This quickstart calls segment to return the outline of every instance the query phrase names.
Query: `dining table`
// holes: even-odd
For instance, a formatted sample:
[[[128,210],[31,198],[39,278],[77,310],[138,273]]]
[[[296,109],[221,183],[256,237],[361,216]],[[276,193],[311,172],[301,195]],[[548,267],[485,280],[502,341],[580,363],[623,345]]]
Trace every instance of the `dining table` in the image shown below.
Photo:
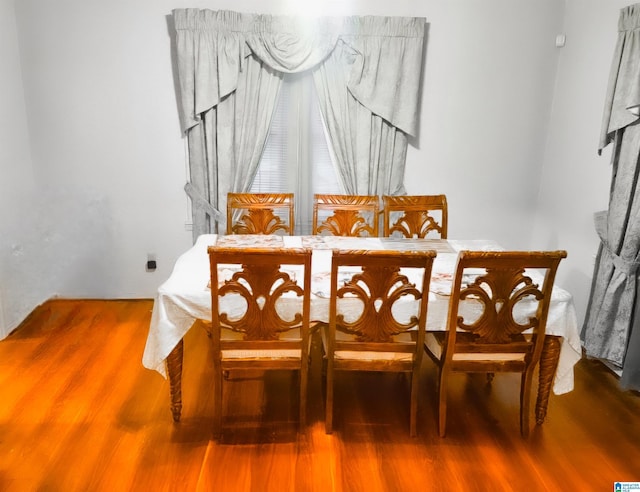
[[[496,241],[481,239],[460,240],[441,239],[317,236],[247,235],[227,235],[205,234],[198,237],[194,245],[178,258],[168,279],[159,286],[154,302],[148,334],[142,360],[143,366],[160,374],[169,380],[171,410],[174,421],[180,421],[182,406],[182,366],[185,355],[183,338],[197,320],[211,321],[210,269],[208,247],[214,245],[237,248],[310,248],[312,253],[311,321],[328,323],[329,312],[328,285],[333,250],[435,250],[437,254],[433,264],[428,304],[427,330],[446,331],[450,289],[458,253],[463,250],[499,251],[504,249]],[[574,386],[574,366],[581,358],[582,352],[573,297],[568,291],[554,285],[547,321],[543,352],[540,360],[535,414],[537,423],[542,425],[546,416],[551,392],[558,395],[572,391]]]

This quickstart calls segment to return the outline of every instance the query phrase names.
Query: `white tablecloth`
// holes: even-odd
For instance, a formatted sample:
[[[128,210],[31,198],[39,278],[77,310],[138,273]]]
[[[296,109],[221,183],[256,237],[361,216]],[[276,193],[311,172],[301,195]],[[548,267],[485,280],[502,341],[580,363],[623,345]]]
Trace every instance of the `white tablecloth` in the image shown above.
[[[171,276],[159,288],[154,304],[149,332],[143,356],[143,367],[157,371],[166,377],[165,359],[192,326],[196,319],[211,320],[211,295],[208,285],[210,275],[207,247],[216,243],[217,235],[201,235],[193,247],[178,258]],[[555,394],[562,394],[573,390],[573,367],[581,359],[581,347],[573,298],[568,292],[555,286],[547,323],[547,333],[563,337],[559,362],[554,381],[553,390]],[[255,240],[262,241],[270,245],[281,240],[286,247],[308,246],[313,248],[312,271],[316,274],[330,270],[331,248],[348,249],[376,249],[405,248],[408,242],[390,242],[382,238],[284,237],[280,238],[235,236],[224,236],[224,240],[239,246],[255,246]],[[500,249],[496,242],[480,240],[450,240],[439,243],[416,242],[413,247],[435,247],[438,252],[433,269],[433,277],[450,274],[454,271],[458,251],[463,249],[482,250],[493,250]],[[447,316],[448,297],[436,294],[438,290],[437,282],[432,281],[428,312],[427,329],[444,329]],[[328,321],[328,300],[319,292],[312,299],[311,320]]]

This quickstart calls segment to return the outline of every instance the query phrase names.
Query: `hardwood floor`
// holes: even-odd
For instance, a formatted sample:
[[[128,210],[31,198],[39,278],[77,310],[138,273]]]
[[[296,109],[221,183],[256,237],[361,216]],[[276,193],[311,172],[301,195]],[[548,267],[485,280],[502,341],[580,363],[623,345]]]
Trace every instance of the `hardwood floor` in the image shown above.
[[[174,424],[170,414],[168,381],[140,365],[153,301],[54,301],[43,304],[11,336],[0,342],[0,491],[240,490],[353,491],[423,490],[428,491],[477,490],[613,490],[613,481],[640,481],[640,395],[619,390],[615,377],[598,362],[582,360],[576,368],[576,389],[572,393],[551,397],[547,422],[540,427],[532,423],[531,437],[523,440],[518,429],[518,376],[498,375],[489,389],[483,376],[460,376],[451,389],[447,438],[438,438],[435,409],[435,369],[428,359],[424,361],[419,413],[418,438],[410,439],[408,430],[408,382],[394,375],[352,374],[336,379],[334,434],[325,435],[318,346],[314,345],[312,376],[309,389],[309,421],[305,433],[297,433],[297,406],[290,373],[272,373],[263,378],[232,374],[225,387],[223,436],[217,443],[211,439],[212,401],[210,390],[209,341],[201,327],[195,326],[185,338],[182,422]]]

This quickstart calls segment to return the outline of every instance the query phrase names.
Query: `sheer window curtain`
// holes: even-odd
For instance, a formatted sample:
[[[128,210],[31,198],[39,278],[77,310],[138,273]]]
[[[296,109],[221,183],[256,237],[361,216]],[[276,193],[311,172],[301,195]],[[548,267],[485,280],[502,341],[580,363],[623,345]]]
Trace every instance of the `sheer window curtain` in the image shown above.
[[[185,188],[192,200],[194,240],[201,234],[223,229],[227,191],[245,192],[249,189],[264,145],[283,73],[313,71],[321,109],[337,160],[339,178],[347,193],[380,194],[404,193],[403,178],[408,134],[415,137],[417,131],[420,78],[423,57],[425,18],[359,17],[303,19],[289,17],[194,9],[178,9],[173,12],[175,29],[182,129],[188,134],[191,181]]]
[[[308,72],[293,74],[285,74],[261,159],[250,189],[250,193],[269,192],[276,193],[293,192],[295,196],[295,234],[309,235],[312,231],[313,197],[314,193],[345,193],[336,174],[335,158],[329,146],[329,141],[319,107],[312,74]]]

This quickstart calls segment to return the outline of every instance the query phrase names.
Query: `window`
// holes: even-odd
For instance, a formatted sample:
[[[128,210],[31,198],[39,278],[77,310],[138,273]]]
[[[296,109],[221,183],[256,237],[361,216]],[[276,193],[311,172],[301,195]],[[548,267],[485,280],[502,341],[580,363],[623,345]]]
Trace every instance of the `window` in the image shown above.
[[[295,193],[296,234],[310,234],[311,230],[314,193],[343,193],[337,177],[316,96],[311,74],[286,74],[281,89],[262,157],[255,177],[250,192],[291,192]]]

